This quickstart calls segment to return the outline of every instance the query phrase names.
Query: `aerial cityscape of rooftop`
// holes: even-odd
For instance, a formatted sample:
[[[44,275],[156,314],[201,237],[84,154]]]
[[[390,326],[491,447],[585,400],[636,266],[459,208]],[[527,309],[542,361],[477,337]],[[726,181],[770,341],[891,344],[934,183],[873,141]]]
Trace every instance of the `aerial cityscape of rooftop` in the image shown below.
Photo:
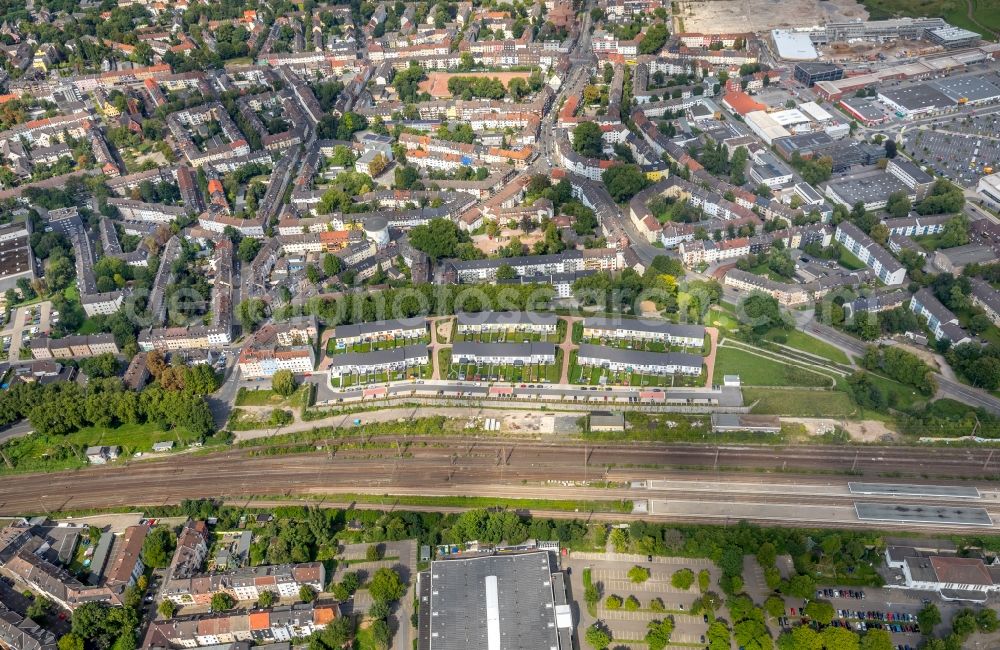
[[[979,0],[0,0],[0,650],[291,650],[953,650],[1000,647],[1000,318],[1000,5]]]

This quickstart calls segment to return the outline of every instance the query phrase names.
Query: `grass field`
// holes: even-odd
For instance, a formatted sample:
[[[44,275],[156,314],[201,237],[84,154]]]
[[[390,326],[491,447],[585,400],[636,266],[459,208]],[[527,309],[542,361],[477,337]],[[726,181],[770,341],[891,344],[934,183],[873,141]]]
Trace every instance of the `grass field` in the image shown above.
[[[85,467],[89,464],[83,453],[86,447],[100,445],[121,447],[121,455],[127,457],[136,452],[150,453],[153,443],[172,440],[182,447],[199,439],[185,429],[178,428],[166,431],[154,423],[140,424],[127,424],[116,428],[88,427],[63,436],[54,435],[48,436],[37,433],[7,442],[3,447],[5,457],[14,465],[13,469],[0,464],[0,473],[12,471],[53,471]]]
[[[710,326],[714,326],[722,330],[735,330],[739,325],[732,308],[728,305],[721,306],[716,304],[709,312],[706,316],[705,321],[706,325]]]
[[[752,410],[753,414],[781,415],[803,417],[848,417],[855,413],[857,409],[847,394],[839,391],[814,391],[792,388],[778,389],[756,388],[743,388],[744,403],[751,404],[759,400]]]
[[[1000,31],[1000,5],[994,0],[971,0],[972,20],[968,18],[968,7],[965,0],[863,0],[862,4],[869,10],[871,19],[875,20],[899,16],[940,16],[953,25],[981,33],[985,37],[991,40],[996,40],[996,33]]]
[[[837,244],[839,251],[838,263],[849,270],[858,270],[866,268],[865,264],[843,246],[839,244]]]
[[[744,386],[791,386],[824,387],[831,385],[831,380],[828,376],[801,368],[758,356],[739,349],[720,347],[717,353],[714,370],[713,382],[720,385],[725,375],[739,375]]]
[[[798,330],[773,330],[764,337],[773,341],[775,336],[786,336],[785,345],[827,359],[836,363],[849,364],[849,360],[846,354],[838,348]]]

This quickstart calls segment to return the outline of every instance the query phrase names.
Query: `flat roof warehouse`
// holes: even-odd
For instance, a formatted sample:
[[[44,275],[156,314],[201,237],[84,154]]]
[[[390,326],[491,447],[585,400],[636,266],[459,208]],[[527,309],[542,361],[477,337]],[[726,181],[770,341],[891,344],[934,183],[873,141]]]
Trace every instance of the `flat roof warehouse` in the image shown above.
[[[428,634],[420,639],[419,650],[572,650],[572,615],[566,597],[563,575],[553,571],[552,557],[549,551],[534,552],[470,557],[435,561],[428,572],[421,575],[421,580],[429,580],[429,607],[420,610],[428,617]]]

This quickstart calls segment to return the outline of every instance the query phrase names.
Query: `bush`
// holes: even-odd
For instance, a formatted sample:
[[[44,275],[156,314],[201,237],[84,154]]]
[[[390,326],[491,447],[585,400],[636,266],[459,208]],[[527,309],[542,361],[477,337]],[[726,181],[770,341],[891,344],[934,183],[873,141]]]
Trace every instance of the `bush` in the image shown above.
[[[650,571],[648,568],[636,565],[632,567],[628,572],[628,577],[633,583],[640,584],[648,580],[650,576]]]
[[[698,578],[699,590],[703,593],[707,592],[710,587],[711,582],[711,578],[710,573],[707,569],[702,569],[698,574]]]
[[[693,585],[695,577],[693,571],[688,568],[684,568],[677,571],[672,575],[671,580],[672,586],[678,589],[687,590]]]
[[[640,608],[640,603],[634,595],[630,595],[624,602],[624,609],[628,611],[638,611]]]
[[[661,612],[665,611],[665,605],[663,599],[658,597],[654,597],[650,602],[650,610],[656,612]]]
[[[605,600],[605,607],[609,610],[618,610],[622,607],[623,603],[622,598],[616,595],[609,595]]]

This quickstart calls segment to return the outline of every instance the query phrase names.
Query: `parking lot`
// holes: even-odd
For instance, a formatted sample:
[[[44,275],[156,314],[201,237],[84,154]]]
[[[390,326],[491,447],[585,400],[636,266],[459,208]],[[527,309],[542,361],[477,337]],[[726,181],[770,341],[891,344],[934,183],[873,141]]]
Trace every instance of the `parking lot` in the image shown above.
[[[719,593],[717,582],[720,573],[714,563],[701,559],[654,557],[650,563],[645,556],[633,556],[610,553],[606,554],[576,553],[562,558],[563,569],[568,569],[571,594],[580,605],[577,627],[578,638],[583,640],[585,630],[597,620],[601,620],[611,632],[616,641],[611,647],[630,647],[643,648],[645,644],[629,645],[626,640],[644,639],[649,621],[661,620],[668,615],[673,617],[676,625],[670,643],[697,646],[703,643],[708,626],[702,615],[689,614],[692,603],[701,595],[697,582],[689,589],[683,590],[671,586],[671,577],[678,569],[689,568],[696,574],[706,568],[711,576],[711,589]],[[588,612],[583,601],[583,571],[588,568],[591,572],[591,580],[601,586],[602,600],[595,610],[596,617]],[[616,595],[624,599],[632,595],[640,602],[638,611],[607,609],[604,599],[610,595]],[[641,584],[633,583],[628,577],[628,571],[635,566],[642,566],[650,570],[650,578]],[[661,599],[665,611],[654,611],[650,605],[654,599]]]
[[[928,166],[937,174],[948,178],[961,186],[968,187],[975,185],[981,176],[1000,169],[1000,141],[997,137],[1000,132],[1000,118],[996,114],[963,119],[954,123],[948,122],[940,125],[936,131],[926,126],[903,134],[907,151],[914,155],[918,162]]]
[[[37,336],[49,333],[51,324],[58,321],[59,315],[51,310],[52,304],[49,300],[35,304],[17,308],[7,327],[0,332],[0,360],[16,360],[20,358],[22,348],[27,350],[31,340]]]

